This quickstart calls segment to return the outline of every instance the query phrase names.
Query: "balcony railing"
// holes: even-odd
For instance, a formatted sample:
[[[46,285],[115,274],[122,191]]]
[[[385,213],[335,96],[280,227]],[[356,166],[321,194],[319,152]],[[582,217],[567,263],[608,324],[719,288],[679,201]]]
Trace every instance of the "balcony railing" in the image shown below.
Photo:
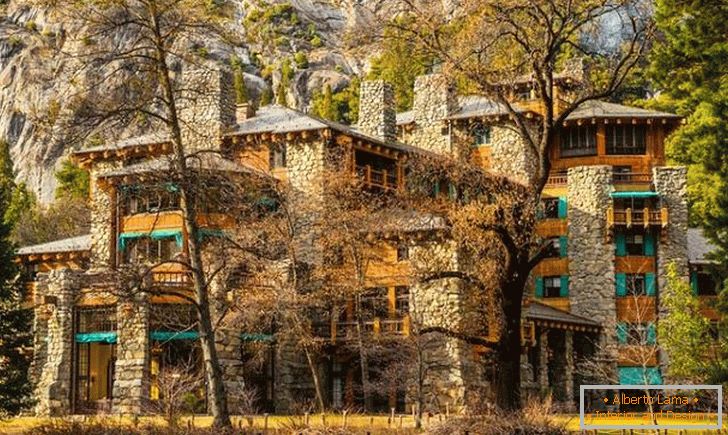
[[[553,174],[548,177],[547,181],[546,186],[550,187],[565,186],[567,185],[567,178],[568,180],[567,174]]]
[[[389,171],[385,169],[381,170],[377,170],[368,165],[356,167],[357,174],[361,177],[367,186],[372,186],[387,189],[396,189],[401,185],[401,181],[398,178],[396,170]]]
[[[192,282],[192,275],[190,271],[153,271],[151,275],[152,279],[152,284],[156,285],[181,287],[190,285]]]
[[[636,173],[629,172],[625,173],[613,173],[613,184],[649,184],[652,182],[652,178],[651,174],[647,173]]]
[[[631,208],[615,210],[612,206],[607,209],[607,225],[610,227],[623,225],[630,229],[633,226],[640,226],[648,227],[654,225],[663,227],[667,226],[669,218],[668,208],[664,207],[656,210],[648,208],[631,210]]]
[[[374,318],[363,322],[363,333],[377,337],[382,336],[409,336],[411,327],[410,316],[406,315],[399,318]],[[314,325],[314,332],[321,338],[330,339],[332,343],[337,341],[346,341],[356,339],[356,334],[357,322],[353,321],[334,321],[330,324],[322,324]]]

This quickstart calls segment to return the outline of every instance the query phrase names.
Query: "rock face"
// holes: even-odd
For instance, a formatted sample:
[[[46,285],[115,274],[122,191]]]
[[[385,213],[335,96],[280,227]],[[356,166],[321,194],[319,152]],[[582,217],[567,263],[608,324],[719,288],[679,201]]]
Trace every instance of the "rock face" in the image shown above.
[[[0,5],[0,139],[9,142],[18,180],[26,181],[42,202],[48,203],[53,200],[56,183],[54,172],[70,148],[81,146],[53,130],[53,121],[63,110],[70,93],[69,79],[74,74],[78,80],[78,70],[56,54],[61,50],[68,51],[72,49],[69,35],[78,30],[56,21],[45,11],[20,0],[10,0],[3,10]],[[310,35],[304,35],[303,45],[291,35],[290,46],[284,49],[253,44],[242,47],[213,47],[209,52],[210,58],[223,61],[234,52],[245,64],[245,80],[249,98],[258,99],[267,90],[276,89],[282,77],[276,67],[267,78],[258,60],[263,57],[270,67],[278,64],[281,59],[302,51],[308,58],[308,66],[298,67],[287,85],[286,98],[289,104],[301,110],[307,110],[313,92],[329,84],[335,92],[348,85],[351,75],[362,73],[370,55],[377,54],[368,44],[366,36],[356,34],[353,29],[370,29],[393,15],[392,0],[377,0],[362,2],[355,0],[278,0],[267,3],[274,5],[290,4],[303,29],[314,28],[319,41],[313,46],[306,40]],[[234,0],[238,10],[233,29],[243,35],[243,19],[252,6],[248,0]],[[117,138],[134,135],[134,127],[130,126],[110,135]]]

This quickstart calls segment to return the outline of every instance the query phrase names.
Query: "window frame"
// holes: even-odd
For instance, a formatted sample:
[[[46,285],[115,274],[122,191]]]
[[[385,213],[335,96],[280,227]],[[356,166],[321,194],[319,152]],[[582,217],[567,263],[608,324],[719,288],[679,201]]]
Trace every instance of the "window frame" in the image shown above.
[[[606,155],[643,155],[647,153],[647,142],[648,130],[646,125],[638,124],[611,124],[606,126],[605,131],[605,147]]]
[[[543,276],[543,298],[546,299],[553,298],[557,298],[561,297],[561,276],[557,275],[551,276]],[[556,282],[557,286],[549,285],[550,282]]]

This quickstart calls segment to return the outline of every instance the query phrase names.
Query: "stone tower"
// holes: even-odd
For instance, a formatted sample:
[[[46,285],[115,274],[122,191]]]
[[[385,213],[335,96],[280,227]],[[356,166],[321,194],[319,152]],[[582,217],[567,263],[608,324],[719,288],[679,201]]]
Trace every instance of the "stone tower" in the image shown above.
[[[417,77],[414,86],[414,92],[413,113],[416,130],[411,142],[419,147],[440,154],[449,154],[453,152],[447,120],[457,109],[457,100],[452,83],[443,74],[431,74]]]

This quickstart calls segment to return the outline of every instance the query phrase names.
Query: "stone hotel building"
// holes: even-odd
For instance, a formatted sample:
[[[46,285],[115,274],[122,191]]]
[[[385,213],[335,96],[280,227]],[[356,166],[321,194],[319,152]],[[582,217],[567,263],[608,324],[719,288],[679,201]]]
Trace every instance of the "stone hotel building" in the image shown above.
[[[716,290],[704,269],[709,246],[698,230],[689,229],[685,168],[665,165],[665,138],[681,121],[676,115],[593,100],[569,116],[552,154],[552,173],[543,194],[538,234],[555,242],[555,255],[542,261],[532,273],[532,286],[524,303],[522,338],[523,388],[536,392],[551,391],[557,400],[573,405],[582,379],[576,363],[601,352],[607,383],[663,383],[665,360],[659,352],[644,352],[656,341],[655,330],[668,264],[675,262],[679,272],[692,286],[710,318],[717,318],[709,303]],[[91,173],[92,226],[89,235],[21,248],[16,256],[29,273],[34,312],[34,359],[31,369],[39,415],[100,412],[141,413],[147,400],[156,400],[155,377],[162,367],[196,353],[197,333],[193,330],[178,331],[158,321],[158,313],[168,310],[193,318],[192,310],[182,302],[151,298],[119,301],[108,292],[116,269],[143,251],[163,261],[186,251],[187,240],[174,190],[161,188],[143,197],[128,194],[172,152],[163,134],[151,133],[109,145],[78,150],[71,157]],[[183,80],[203,82],[209,95],[181,108],[181,118],[194,119],[200,128],[184,132],[189,145],[221,152],[208,166],[222,173],[243,172],[252,165],[304,192],[313,189],[326,164],[324,156],[334,148],[345,150],[368,188],[385,191],[402,187],[405,181],[404,160],[411,153],[432,152],[471,160],[496,174],[506,174],[515,183],[529,181],[535,161],[514,131],[504,108],[482,96],[458,96],[443,76],[434,73],[416,79],[412,111],[396,114],[392,86],[380,81],[362,83],[359,125],[351,128],[281,106],[236,107],[229,71],[184,71]],[[391,276],[380,276],[371,294],[385,307],[367,322],[373,334],[407,337],[414,317],[408,307],[417,307],[423,323],[464,322],[461,288],[448,284],[422,286],[409,281],[410,262],[423,261],[433,250],[459,261],[448,244],[434,245],[425,238],[404,238],[386,254]],[[259,409],[282,412],[299,409],[297,403],[313,398],[311,378],[297,355],[269,336],[240,329],[221,332],[217,344],[229,391],[244,385],[257,388]],[[428,406],[455,409],[480,392],[494,374],[482,369],[482,349],[445,336],[425,356],[429,369],[424,383]],[[336,320],[320,338],[326,342],[317,362],[326,400],[331,407],[358,406],[359,362],[345,351],[347,322]],[[191,284],[177,264],[163,264],[153,271],[153,285],[183,288]],[[378,392],[377,407],[408,409],[413,400],[407,391]],[[232,220],[211,212],[200,216],[201,232],[220,233]],[[524,82],[524,91],[513,95],[519,108],[537,120],[539,108]],[[266,361],[258,371],[244,370],[244,362],[253,347],[266,349]],[[568,100],[573,82],[563,77],[558,83],[559,101]]]

